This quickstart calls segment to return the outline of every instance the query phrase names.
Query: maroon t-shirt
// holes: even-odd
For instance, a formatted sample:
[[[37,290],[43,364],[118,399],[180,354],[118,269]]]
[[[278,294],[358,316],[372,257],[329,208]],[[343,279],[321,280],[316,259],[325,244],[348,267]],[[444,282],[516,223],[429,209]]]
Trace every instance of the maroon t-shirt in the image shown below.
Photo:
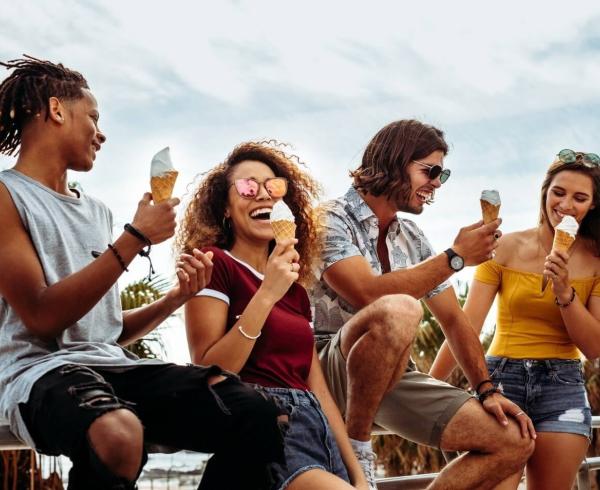
[[[307,379],[312,361],[314,337],[310,324],[311,318],[310,303],[305,289],[295,282],[283,298],[277,302],[267,317],[260,336],[257,340],[246,363],[239,374],[243,381],[267,387],[281,387],[308,390]],[[214,253],[212,261],[214,265],[210,284],[197,295],[214,297],[223,301],[229,305],[227,320],[227,331],[236,323],[261,284],[264,276],[247,264],[235,258],[228,252],[215,247],[205,247],[202,252],[210,251]]]

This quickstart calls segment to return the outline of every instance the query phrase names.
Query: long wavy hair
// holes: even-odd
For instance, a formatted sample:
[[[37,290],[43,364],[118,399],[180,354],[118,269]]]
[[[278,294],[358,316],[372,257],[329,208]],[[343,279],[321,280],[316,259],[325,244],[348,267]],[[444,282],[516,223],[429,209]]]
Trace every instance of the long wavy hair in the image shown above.
[[[558,159],[551,164],[546,173],[541,189],[541,195],[539,225],[546,223],[550,226],[550,222],[546,211],[547,193],[551,183],[555,176],[563,171],[571,171],[581,173],[590,177],[593,183],[593,209],[589,210],[579,226],[578,235],[587,239],[591,242],[595,255],[600,257],[600,167],[587,167],[579,157],[575,162],[569,163],[564,163]],[[577,156],[583,156],[585,153],[576,152]]]
[[[426,157],[435,151],[441,151],[445,156],[448,152],[448,146],[444,138],[444,133],[436,127],[414,120],[400,120],[388,124],[377,133],[368,144],[363,155],[361,164],[356,170],[349,172],[354,182],[354,186],[358,191],[370,194],[376,197],[382,195],[395,201],[407,201],[411,193],[411,185],[407,170],[410,163],[415,160],[419,160]]]
[[[283,149],[286,145],[274,140],[245,142],[235,147],[225,160],[206,173],[200,175],[201,179],[186,210],[175,240],[175,248],[180,252],[190,253],[192,249],[213,246],[229,250],[234,244],[235,237],[230,221],[225,216],[232,171],[236,165],[248,160],[259,161],[268,166],[276,176],[286,178],[288,182],[288,190],[284,200],[296,218],[296,236],[301,238],[296,246],[302,265],[299,275],[299,282],[305,286],[309,285],[312,280],[311,268],[320,251],[318,244],[318,228],[314,210],[314,206],[321,193],[321,186],[301,167],[305,164],[295,155],[286,153]],[[270,245],[270,251],[274,246],[274,239]]]

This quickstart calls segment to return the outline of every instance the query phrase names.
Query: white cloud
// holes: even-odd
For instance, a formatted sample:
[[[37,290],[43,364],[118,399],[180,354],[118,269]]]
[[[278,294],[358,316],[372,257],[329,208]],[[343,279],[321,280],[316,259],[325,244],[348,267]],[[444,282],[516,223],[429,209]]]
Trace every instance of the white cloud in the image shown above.
[[[363,147],[378,129],[393,119],[415,117],[442,127],[453,147],[446,163],[455,172],[433,207],[417,218],[439,251],[450,244],[458,228],[478,218],[478,194],[482,187],[498,187],[502,194],[505,232],[535,224],[538,190],[543,171],[558,150],[567,147],[599,152],[597,110],[600,105],[598,53],[600,49],[600,4],[591,1],[557,2],[523,2],[512,0],[495,5],[473,1],[412,3],[385,1],[279,2],[275,1],[195,2],[49,0],[34,2],[4,2],[0,14],[0,59],[11,59],[25,53],[62,62],[84,73],[100,101],[101,125],[109,138],[92,173],[74,176],[89,191],[110,204],[120,225],[132,218],[137,201],[148,186],[148,163],[153,152],[169,144],[181,172],[176,191],[182,193],[193,177],[223,159],[235,144],[251,138],[274,137],[290,142],[325,186],[328,198],[343,192],[348,184],[347,171],[358,164]],[[158,269],[170,271],[169,246],[155,247]],[[145,263],[137,261],[127,279],[145,273]],[[10,158],[0,158],[0,166],[12,165]]]

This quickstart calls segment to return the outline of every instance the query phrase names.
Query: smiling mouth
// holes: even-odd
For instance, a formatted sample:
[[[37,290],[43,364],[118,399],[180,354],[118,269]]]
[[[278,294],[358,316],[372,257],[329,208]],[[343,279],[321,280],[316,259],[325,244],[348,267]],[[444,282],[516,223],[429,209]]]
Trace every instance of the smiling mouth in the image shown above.
[[[270,221],[271,209],[269,208],[259,208],[261,209],[257,209],[250,213],[250,217],[254,220],[263,221]]]
[[[417,198],[423,203],[427,203],[431,201],[434,193],[430,192],[418,191],[416,193]]]

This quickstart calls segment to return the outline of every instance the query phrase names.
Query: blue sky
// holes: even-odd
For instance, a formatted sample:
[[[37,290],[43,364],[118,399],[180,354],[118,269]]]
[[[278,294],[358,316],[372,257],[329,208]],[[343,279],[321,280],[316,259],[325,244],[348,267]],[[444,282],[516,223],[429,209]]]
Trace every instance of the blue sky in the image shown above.
[[[459,227],[479,220],[479,194],[482,188],[497,188],[501,194],[505,232],[536,225],[539,188],[545,168],[561,148],[600,152],[598,112],[600,107],[600,4],[592,1],[473,2],[313,1],[294,2],[270,1],[195,2],[173,1],[59,1],[13,2],[0,0],[0,60],[16,58],[25,53],[63,63],[84,73],[99,102],[101,125],[108,138],[91,173],[71,176],[112,207],[118,227],[132,218],[137,201],[148,187],[150,156],[168,144],[181,175],[175,190],[182,197],[194,176],[222,160],[235,144],[249,139],[275,138],[289,143],[324,186],[326,198],[343,193],[348,185],[347,171],[357,165],[367,142],[380,127],[395,119],[416,118],[443,128],[452,149],[445,162],[454,174],[436,197],[436,203],[416,219],[439,251],[450,245]],[[160,273],[171,271],[170,246],[162,244],[154,252]],[[146,264],[139,259],[122,281],[135,280],[144,273]],[[0,169],[12,166],[12,160],[0,157]],[[459,277],[469,279],[471,271],[463,271]]]

